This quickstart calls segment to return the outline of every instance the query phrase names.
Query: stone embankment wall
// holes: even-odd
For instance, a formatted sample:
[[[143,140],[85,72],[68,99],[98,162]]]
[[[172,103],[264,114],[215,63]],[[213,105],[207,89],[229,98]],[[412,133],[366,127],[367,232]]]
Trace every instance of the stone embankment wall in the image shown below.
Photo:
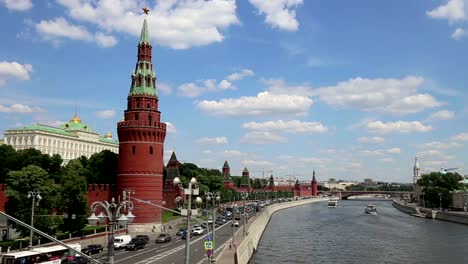
[[[237,248],[237,264],[247,264],[252,256],[256,251],[258,247],[259,242],[263,233],[265,229],[268,224],[271,217],[277,211],[307,204],[315,202],[326,201],[329,199],[319,198],[315,198],[311,199],[307,199],[275,204],[270,205],[264,209],[264,210],[261,214],[257,216],[254,223],[251,224],[247,232],[247,236]]]
[[[448,221],[457,223],[466,224],[468,225],[468,215],[462,212],[441,211],[437,210],[437,211],[434,210],[436,213],[434,218],[440,220]],[[404,204],[404,202],[394,200],[392,204],[394,207],[403,212],[410,214],[414,214],[418,213],[418,210],[414,204]],[[420,208],[419,213],[425,214],[427,218],[432,218],[432,210],[427,208]]]

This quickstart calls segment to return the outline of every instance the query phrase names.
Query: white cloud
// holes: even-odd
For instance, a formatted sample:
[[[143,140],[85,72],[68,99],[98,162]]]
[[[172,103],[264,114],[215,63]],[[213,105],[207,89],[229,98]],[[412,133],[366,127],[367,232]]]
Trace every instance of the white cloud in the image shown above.
[[[60,43],[64,38],[75,40],[80,40],[84,41],[95,42],[100,46],[105,48],[113,46],[117,44],[117,40],[115,37],[99,32],[93,35],[84,27],[71,24],[64,17],[59,17],[54,20],[48,20],[50,21],[43,20],[35,25],[36,31],[46,40],[52,41],[56,45]]]
[[[273,163],[268,161],[252,160],[243,160],[242,163],[245,166],[260,167],[264,166],[263,167],[273,166],[274,165]]]
[[[11,62],[4,61],[0,62],[0,86],[6,84],[7,79],[14,78],[16,78],[22,80],[28,80],[30,79],[30,75],[29,75],[32,71],[32,65],[30,64],[22,64],[15,62]]]
[[[370,131],[376,133],[400,133],[423,132],[427,132],[432,130],[432,126],[426,126],[418,121],[412,121],[408,122],[402,121],[391,122],[385,123],[381,121],[372,121],[367,123],[366,128]]]
[[[213,152],[210,150],[205,150],[201,152],[204,154],[210,154]]]
[[[449,155],[442,151],[438,150],[425,150],[427,151],[422,151],[417,153],[418,158],[419,157],[426,158],[436,158],[442,160],[449,160],[454,159],[454,156]]]
[[[46,112],[46,110],[42,108],[38,107],[32,107],[25,105],[16,103],[9,106],[4,105],[0,104],[0,112],[7,113],[31,113],[42,112]]]
[[[97,110],[96,115],[98,118],[107,119],[112,118],[116,116],[116,111],[114,110],[101,110],[103,111],[98,111]]]
[[[261,123],[253,122],[243,123],[242,127],[250,130],[265,131],[282,131],[292,133],[323,133],[328,131],[328,128],[322,124],[318,122],[304,122],[297,120],[286,121],[280,120],[275,121],[270,121]]]
[[[318,97],[327,104],[345,108],[357,109],[366,111],[399,114],[407,114],[420,112],[426,109],[440,106],[442,104],[429,94],[416,94],[417,90],[421,87],[424,82],[422,77],[409,76],[402,79],[373,79],[357,78],[347,81],[338,83],[336,86],[322,87],[312,91],[304,90]]]
[[[303,0],[271,0],[267,1],[261,0],[249,0],[250,3],[257,8],[260,14],[266,14],[265,22],[271,25],[272,27],[290,31],[295,31],[299,28],[299,23],[296,18],[296,13],[294,9],[301,5],[303,2]]]
[[[223,145],[228,144],[228,139],[225,137],[216,137],[212,138],[204,137],[206,138],[201,138],[196,141],[198,144],[209,145]]]
[[[245,134],[243,138],[242,137],[240,141],[243,143],[250,144],[261,144],[282,143],[287,143],[287,138],[268,132],[251,132],[246,134]]]
[[[236,157],[241,156],[244,154],[241,151],[237,150],[226,150],[222,152],[223,157]]]
[[[112,47],[116,45],[118,41],[117,40],[114,36],[106,35],[105,34],[101,32],[97,32],[94,37],[95,37],[95,40],[98,45],[105,48],[110,47]]]
[[[221,81],[219,83],[214,79],[201,80],[196,83],[192,82],[183,84],[178,87],[178,95],[189,97],[197,97],[204,93],[209,92],[213,92],[237,89],[233,84],[233,82],[240,80],[246,77],[254,75],[253,71],[248,69],[243,69],[242,71],[235,73],[231,74]]]
[[[382,158],[381,161],[386,163],[390,163],[394,162],[394,159],[392,158]]]
[[[190,0],[173,0],[169,1],[158,1],[157,0],[147,18],[150,35],[158,44],[176,49],[185,49],[196,46],[201,46],[223,41],[224,37],[222,31],[232,25],[240,23],[236,15],[236,4],[235,0],[200,1]],[[119,0],[107,1],[109,0],[97,0],[93,1],[85,0],[58,0],[58,2],[66,8],[68,15],[75,19],[95,24],[105,32],[112,32],[125,33],[139,37],[143,18],[140,8],[142,6],[139,1]]]
[[[451,37],[456,40],[458,40],[465,36],[466,36],[466,34],[463,28],[458,28],[452,33]]]
[[[386,150],[387,153],[394,154],[399,154],[401,153],[401,149],[399,148],[393,148]]]
[[[219,101],[212,101],[204,100],[197,103],[196,106],[202,111],[210,115],[223,116],[260,116],[284,114],[301,115],[307,114],[313,102],[311,98],[295,95],[286,95],[278,96],[269,92],[261,92],[255,97],[242,97],[234,99],[223,99]]]
[[[467,16],[466,15],[466,11],[465,0],[448,0],[447,4],[443,5],[440,6],[430,11],[427,11],[426,14],[430,17],[436,19],[446,19],[450,21],[448,22],[452,22],[466,20]]]
[[[456,135],[452,137],[451,136],[451,140],[456,141],[468,141],[468,133],[463,133]]]
[[[226,77],[227,81],[232,82],[240,80],[246,77],[249,77],[254,76],[254,72],[252,70],[248,69],[244,69],[239,72],[233,73]]]
[[[32,8],[33,6],[32,1],[30,0],[0,0],[0,4],[1,3],[3,2],[6,8],[10,10],[21,11],[26,11]]]
[[[427,120],[430,121],[446,120],[450,120],[454,118],[455,114],[454,112],[447,110],[442,110],[431,114],[428,118]]]
[[[434,142],[430,142],[422,145],[423,148],[434,149],[451,149],[461,147],[463,145],[457,142],[444,142],[446,143],[436,141]]]
[[[377,144],[384,143],[385,141],[385,139],[381,137],[362,137],[358,138],[358,140],[359,143],[368,144]]]
[[[172,89],[169,84],[163,83],[158,83],[157,88],[158,90],[163,92],[165,94],[170,94],[172,93]]]
[[[169,133],[173,134],[177,132],[177,130],[174,124],[173,124],[169,122],[165,122],[166,126],[166,130],[168,134]]]

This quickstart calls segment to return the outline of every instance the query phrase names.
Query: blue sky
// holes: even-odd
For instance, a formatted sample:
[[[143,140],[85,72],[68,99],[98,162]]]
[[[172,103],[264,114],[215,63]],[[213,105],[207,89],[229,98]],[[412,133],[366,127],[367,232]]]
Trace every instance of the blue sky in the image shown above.
[[[261,177],[264,171],[273,171],[274,176],[310,180],[314,168],[320,181],[330,178],[353,180],[368,178],[387,181],[412,182],[412,167],[415,155],[419,156],[423,172],[458,166],[459,172],[467,174],[468,114],[467,97],[468,71],[468,0],[396,0],[388,1],[296,0],[244,1],[224,0],[200,1],[178,0],[144,1],[122,0],[0,0],[0,130],[4,130],[35,123],[58,125],[70,119],[76,110],[81,119],[101,134],[111,131],[116,138],[116,124],[122,117],[130,84],[130,77],[136,61],[137,45],[143,19],[141,7],[148,6],[151,10],[148,17],[162,118],[169,126],[165,144],[165,163],[173,149],[181,161],[194,163],[202,167],[221,169],[225,159],[229,161],[233,175],[241,175],[242,168],[247,167],[253,177]]]

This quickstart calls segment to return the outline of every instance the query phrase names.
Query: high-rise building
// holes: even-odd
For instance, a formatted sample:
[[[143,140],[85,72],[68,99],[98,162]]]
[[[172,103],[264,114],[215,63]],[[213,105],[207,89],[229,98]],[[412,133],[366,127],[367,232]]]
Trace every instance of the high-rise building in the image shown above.
[[[124,112],[124,119],[117,124],[119,143],[119,157],[117,187],[119,193],[125,190],[130,190],[134,192],[134,197],[159,205],[163,205],[163,152],[166,133],[166,124],[161,121],[161,114],[158,108],[159,100],[156,87],[156,75],[153,68],[152,59],[152,48],[148,32],[148,23],[145,15],[138,45],[138,53],[136,66],[131,78],[131,84],[127,99],[127,108]],[[161,222],[162,216],[162,210],[154,206],[137,202],[133,212],[136,217],[133,223],[143,226]]]
[[[73,118],[68,122],[57,127],[39,124],[35,124],[28,126],[7,130],[5,132],[4,143],[10,145],[16,150],[22,150],[32,148],[39,150],[44,154],[52,155],[56,154],[60,155],[64,162],[67,163],[71,160],[84,156],[89,158],[92,154],[107,150],[118,153],[119,148],[118,141],[112,138],[112,134],[109,132],[101,136],[81,120],[76,113]]]

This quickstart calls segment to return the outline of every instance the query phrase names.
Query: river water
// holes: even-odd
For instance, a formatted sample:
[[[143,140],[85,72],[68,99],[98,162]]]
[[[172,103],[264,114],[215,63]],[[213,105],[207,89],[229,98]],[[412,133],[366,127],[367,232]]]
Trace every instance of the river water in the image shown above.
[[[468,226],[464,225],[437,220],[419,218],[403,213],[392,207],[391,201],[372,201],[380,211],[378,216],[365,215],[364,210],[369,201],[355,200],[339,200],[339,208],[328,208],[326,202],[314,203],[277,212],[272,217],[261,239],[257,253],[251,259],[250,264],[326,263],[408,263],[421,264],[432,263],[436,264],[468,263]]]

